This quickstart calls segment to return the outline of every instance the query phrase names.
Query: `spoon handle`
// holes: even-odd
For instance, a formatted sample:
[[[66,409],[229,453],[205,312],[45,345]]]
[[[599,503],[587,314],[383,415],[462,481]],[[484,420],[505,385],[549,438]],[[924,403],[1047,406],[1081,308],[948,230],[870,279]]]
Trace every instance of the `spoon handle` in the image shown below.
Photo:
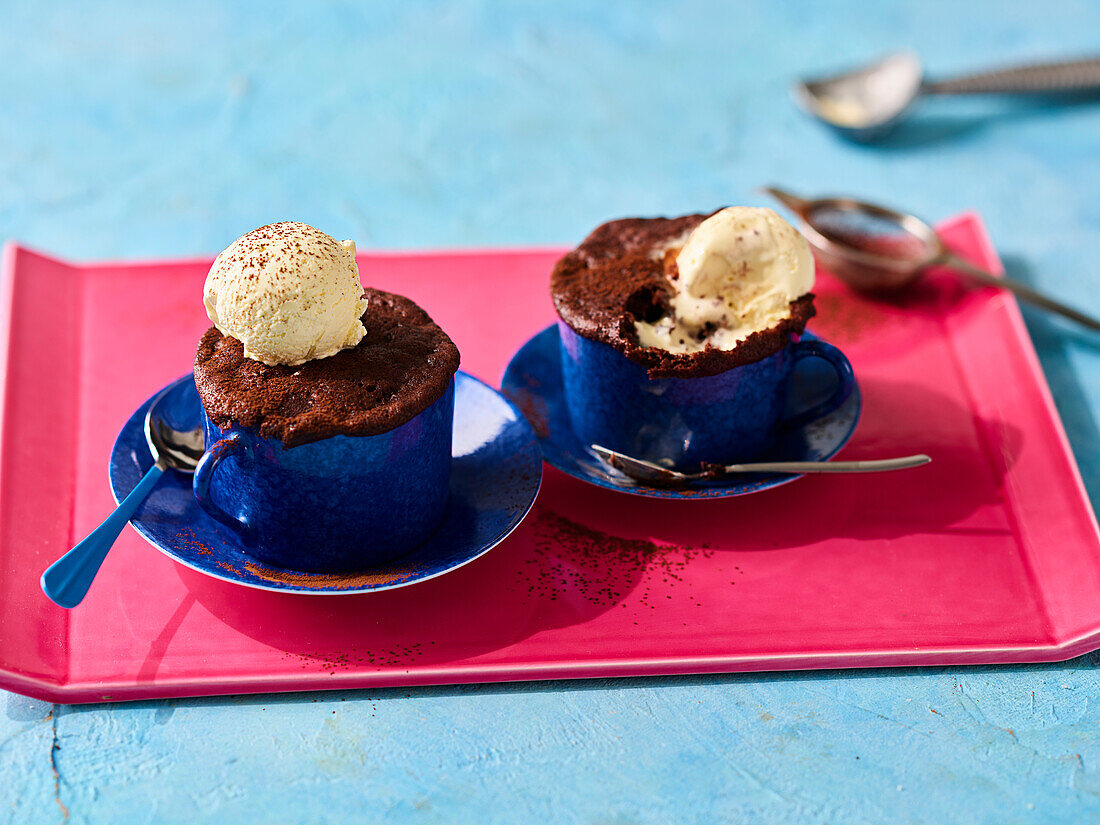
[[[961,272],[974,280],[986,285],[1009,290],[1026,302],[1071,319],[1091,329],[1100,331],[1100,321],[1090,316],[1051,298],[1022,283],[1006,277],[998,277],[987,271],[975,266],[959,256],[949,253],[942,261],[943,265],[953,270]]]
[[[971,94],[1002,93],[1013,94],[1085,91],[1100,89],[1100,57],[1072,61],[1027,65],[1001,69],[938,81],[927,81],[920,87],[923,94]]]
[[[40,581],[43,592],[58,605],[65,608],[73,608],[82,601],[108,552],[127,523],[163,474],[163,469],[154,464],[138,484],[103,523],[73,548],[55,562],[43,573]]]
[[[728,473],[770,472],[809,473],[830,473],[879,472],[904,469],[920,466],[931,462],[931,457],[920,454],[905,457],[877,460],[787,462],[765,462],[727,465],[722,469]]]

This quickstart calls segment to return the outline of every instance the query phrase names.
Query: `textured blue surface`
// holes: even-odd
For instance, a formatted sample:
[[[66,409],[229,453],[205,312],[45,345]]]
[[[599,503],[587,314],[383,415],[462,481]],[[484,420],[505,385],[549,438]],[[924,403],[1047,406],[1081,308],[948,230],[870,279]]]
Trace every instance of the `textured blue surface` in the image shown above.
[[[929,101],[885,145],[851,146],[799,115],[786,94],[789,78],[909,44],[941,75],[1012,59],[1082,54],[1097,49],[1100,5],[1082,0],[945,2],[617,3],[492,4],[468,0],[430,4],[130,4],[4,3],[0,8],[0,234],[79,259],[214,253],[245,229],[276,219],[302,219],[369,248],[573,242],[609,216],[690,212],[732,202],[765,203],[750,190],[770,180],[810,193],[836,190],[903,205],[933,220],[972,207],[981,210],[1012,273],[1100,315],[1100,105],[1090,101],[1062,108],[1011,101]],[[1100,657],[1088,656],[1060,666],[771,675],[455,688],[57,708],[13,695],[0,696],[0,821],[77,823],[316,821],[649,823],[734,821],[775,823],[1082,822],[1100,819]],[[1095,338],[1024,309],[1094,503],[1100,498],[1100,346]]]
[[[411,420],[387,432],[367,437],[336,436],[286,449],[281,442],[242,428],[219,429],[198,405],[207,452],[193,474],[195,499],[208,514],[230,529],[238,545],[262,561],[275,566],[316,572],[360,570],[389,562],[424,541],[438,527],[447,507],[455,394],[453,381],[441,397]],[[236,502],[238,512],[227,511]]]
[[[313,577],[296,569],[293,582],[280,580],[244,552],[237,530],[214,521],[199,507],[192,492],[192,476],[169,472],[135,515],[133,526],[158,548],[188,566],[219,579],[260,589],[342,594],[389,589],[437,577],[478,558],[501,541],[518,526],[533,504],[542,479],[542,461],[535,435],[521,414],[496,391],[477,379],[459,371],[447,394],[414,421],[435,408],[434,416],[447,421],[450,494],[441,523],[430,538],[395,562],[380,565],[365,581],[353,571],[344,578],[330,573]],[[117,501],[129,493],[151,464],[142,425],[150,399],[127,420],[112,450],[110,472],[113,493]],[[190,429],[203,414],[191,375],[172,382],[182,410],[189,403],[193,412],[181,428]],[[388,501],[392,512],[399,512],[399,502]],[[451,436],[451,406],[454,410],[454,440]],[[350,488],[360,495],[364,486],[352,484]],[[423,472],[424,458],[411,471]],[[361,513],[355,523],[362,525],[366,517]],[[309,444],[293,448],[299,455]]]
[[[534,423],[546,462],[559,470],[596,485],[655,498],[719,498],[756,492],[790,483],[803,476],[787,474],[755,474],[717,482],[700,482],[685,490],[646,486],[608,467],[573,430],[560,360],[565,356],[560,337],[561,323],[546,328],[527,341],[509,362],[502,381],[502,390]],[[813,461],[827,459],[838,453],[853,435],[861,413],[861,394],[854,380],[847,387],[844,403],[837,409],[802,427],[785,431],[759,459]],[[790,410],[806,410],[823,396],[828,403],[838,390],[834,367],[818,359],[805,360],[787,400]],[[590,346],[598,359],[611,356],[612,369],[620,369],[623,362],[645,374],[610,347],[575,336],[575,342]],[[816,340],[816,336],[806,332],[804,340]],[[608,442],[597,438],[595,442],[608,447]],[[626,448],[627,454],[638,454]]]
[[[704,461],[726,464],[754,460],[773,445],[776,434],[801,422],[809,423],[836,411],[848,397],[855,384],[850,363],[836,348],[815,339],[792,342],[770,357],[714,375],[690,379],[650,379],[645,368],[631,361],[609,345],[582,337],[563,322],[559,322],[560,364],[567,412],[576,435],[587,444],[598,444],[622,453],[655,462],[671,459],[680,470],[693,471]],[[797,406],[786,419],[788,388],[797,362],[809,357],[821,358],[831,365],[836,377],[825,385],[832,393]]]

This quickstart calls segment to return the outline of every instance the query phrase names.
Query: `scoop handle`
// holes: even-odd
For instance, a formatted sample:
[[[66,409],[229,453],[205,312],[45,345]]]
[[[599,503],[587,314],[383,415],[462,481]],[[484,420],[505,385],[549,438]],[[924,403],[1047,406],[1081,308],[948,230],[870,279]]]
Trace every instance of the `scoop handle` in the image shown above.
[[[922,84],[921,92],[927,94],[980,94],[993,93],[1016,94],[1036,94],[1062,92],[1077,92],[1100,90],[1100,58],[1088,58],[1079,60],[1025,65],[1000,69],[937,81],[929,81]]]
[[[765,472],[788,473],[857,473],[882,472],[913,468],[932,462],[931,456],[923,454],[909,456],[889,459],[839,461],[773,462],[756,462],[749,464],[737,464],[723,466],[722,471],[728,474]]]
[[[972,264],[954,253],[947,253],[940,262],[946,267],[964,274],[973,280],[986,285],[1009,290],[1023,301],[1073,320],[1093,330],[1100,331],[1100,321],[1088,315],[1051,298],[1020,282],[1006,277],[999,277]]]
[[[165,471],[155,463],[136,486],[101,525],[44,571],[39,582],[46,596],[60,606],[68,609],[76,606],[82,601],[107,554],[130,519],[161,477]]]

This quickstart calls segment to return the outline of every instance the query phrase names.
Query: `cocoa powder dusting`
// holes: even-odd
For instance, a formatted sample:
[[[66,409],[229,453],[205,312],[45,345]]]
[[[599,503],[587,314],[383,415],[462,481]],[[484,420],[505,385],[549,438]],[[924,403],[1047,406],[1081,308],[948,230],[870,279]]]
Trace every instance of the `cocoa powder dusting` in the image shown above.
[[[635,600],[643,607],[657,609],[653,588],[655,584],[667,585],[686,582],[683,573],[695,558],[710,558],[715,552],[710,545],[659,544],[650,540],[619,537],[578,523],[558,513],[537,506],[532,515],[535,527],[535,557],[525,560],[518,583],[533,599],[555,601],[562,591],[574,592],[595,605],[609,606],[620,602],[633,591]]]
[[[854,343],[873,335],[885,324],[896,323],[896,319],[891,316],[880,303],[849,290],[844,292],[830,291],[816,296],[815,301],[820,311],[814,324],[813,331],[839,347]]]
[[[302,670],[320,670],[334,676],[338,671],[359,670],[372,667],[381,668],[407,666],[423,655],[425,651],[425,644],[417,642],[406,645],[400,645],[386,649],[361,650],[354,646],[346,650],[332,651],[320,651],[309,653],[288,653],[287,658],[298,661]],[[427,642],[428,646],[436,642]]]
[[[236,568],[232,565],[223,561],[217,562],[217,566],[225,571],[233,574],[238,577],[244,577],[240,570]]]
[[[343,573],[308,573],[268,567],[258,562],[249,561],[244,564],[245,569],[252,575],[269,582],[288,584],[306,589],[321,589],[348,590],[380,585],[397,584],[407,581],[421,571],[422,566],[405,564],[372,571]]]
[[[185,527],[180,529],[177,535],[182,550],[189,551],[202,556],[211,555],[212,551],[199,539],[192,528]]]
[[[545,400],[524,390],[517,391],[505,391],[506,397],[516,406],[531,425],[539,439],[546,439],[550,436],[549,415]]]

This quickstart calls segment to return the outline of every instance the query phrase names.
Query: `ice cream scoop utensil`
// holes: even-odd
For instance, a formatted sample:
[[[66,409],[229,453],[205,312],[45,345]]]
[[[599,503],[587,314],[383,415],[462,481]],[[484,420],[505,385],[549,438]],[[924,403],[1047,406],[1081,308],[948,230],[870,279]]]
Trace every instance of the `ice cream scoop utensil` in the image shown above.
[[[108,552],[125,526],[168,468],[191,474],[203,452],[203,435],[201,427],[190,427],[195,423],[190,400],[194,389],[183,382],[161,393],[150,406],[144,424],[146,439],[155,462],[148,472],[105,521],[77,545],[56,561],[43,574],[40,581],[44,593],[60,607],[73,608],[82,601]]]
[[[940,239],[933,228],[918,217],[854,199],[837,197],[808,200],[771,186],[762,188],[789,208],[799,219],[801,229],[823,265],[831,272],[856,289],[872,292],[887,292],[903,288],[932,266],[942,266],[957,272],[983,285],[1006,289],[1028,303],[1071,319],[1091,329],[1100,331],[1100,321],[1041,293],[1022,283],[1006,277],[999,277],[972,264],[949,250]]]
[[[868,65],[833,76],[798,81],[793,88],[794,99],[803,109],[852,139],[864,141],[879,137],[897,123],[915,101],[921,95],[970,94],[1060,94],[1100,90],[1100,58],[1094,58],[1007,68],[939,81],[924,79],[920,58],[910,50],[890,54]]]
[[[651,462],[631,457],[593,443],[590,447],[599,457],[616,469],[640,481],[661,486],[678,486],[701,480],[720,480],[726,476],[751,473],[851,473],[891,471],[921,466],[932,461],[929,456],[921,454],[897,458],[878,460],[836,461],[787,461],[746,463],[714,466],[709,470],[692,473],[684,473],[666,468]]]

